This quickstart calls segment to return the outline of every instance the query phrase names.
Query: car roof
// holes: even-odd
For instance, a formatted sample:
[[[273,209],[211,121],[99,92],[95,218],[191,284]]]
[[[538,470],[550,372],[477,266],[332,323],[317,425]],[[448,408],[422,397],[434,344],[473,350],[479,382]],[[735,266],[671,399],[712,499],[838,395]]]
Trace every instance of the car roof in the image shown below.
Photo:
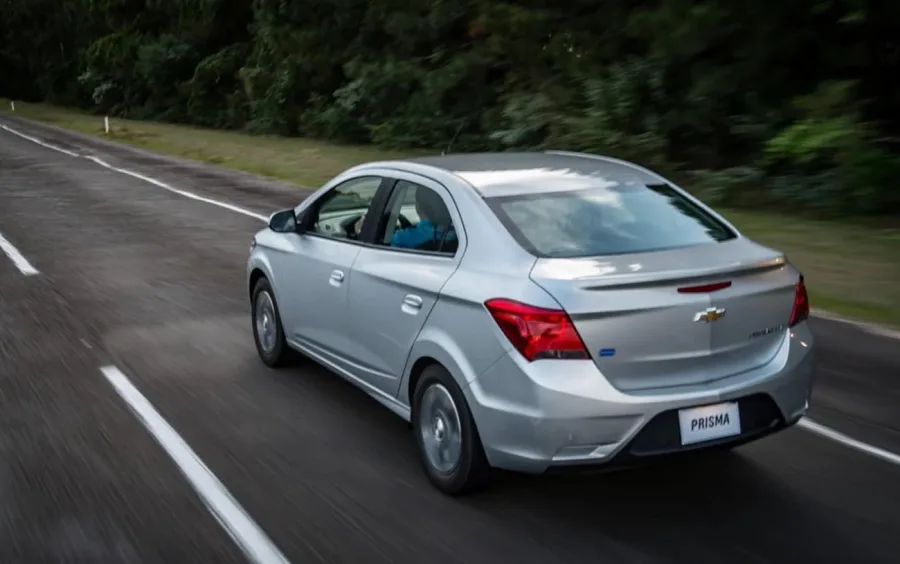
[[[406,161],[441,169],[460,177],[473,187],[484,197],[501,196],[541,191],[550,191],[634,183],[645,184],[658,184],[666,181],[657,175],[632,163],[598,155],[554,151],[548,152],[466,153],[413,158]]]

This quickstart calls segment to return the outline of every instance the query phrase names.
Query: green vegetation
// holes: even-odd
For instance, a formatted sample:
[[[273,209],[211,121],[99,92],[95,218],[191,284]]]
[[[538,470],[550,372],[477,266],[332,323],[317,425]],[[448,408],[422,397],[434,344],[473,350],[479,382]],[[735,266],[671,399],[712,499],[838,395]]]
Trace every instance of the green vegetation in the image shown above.
[[[900,136],[900,50],[892,47],[900,33],[900,3],[853,0],[761,0],[757,2],[724,2],[717,0],[622,0],[617,2],[524,0],[163,0],[5,0],[0,25],[0,96],[77,108],[104,115],[400,149],[444,149],[453,139],[456,150],[552,147],[616,155],[689,178],[709,202],[736,207],[765,207],[818,216],[900,215],[898,140]]]
[[[900,229],[874,227],[841,222],[806,219],[770,212],[725,209],[725,215],[748,235],[763,243],[785,251],[807,276],[813,305],[846,316],[900,326]],[[50,106],[18,103],[16,115],[85,133],[106,137],[123,143],[293,182],[305,186],[316,186],[351,165],[372,160],[407,156],[411,151],[391,152],[369,147],[355,147],[305,139],[259,136],[143,121],[112,120],[110,136],[105,136],[101,117]],[[0,112],[8,111],[8,103],[1,103]]]
[[[127,0],[5,0],[0,21],[0,95],[18,100],[21,114],[90,133],[100,133],[100,115],[116,117],[113,135],[119,141],[311,185],[354,163],[390,155],[442,150],[452,141],[454,151],[557,148],[608,154],[639,162],[668,175],[733,217],[748,234],[786,251],[808,274],[815,304],[841,313],[900,324],[900,191],[896,186],[900,173],[900,50],[893,48],[900,33],[900,3],[833,0],[726,2],[715,0],[622,0],[618,2],[523,0]],[[81,109],[82,114],[43,104]]]

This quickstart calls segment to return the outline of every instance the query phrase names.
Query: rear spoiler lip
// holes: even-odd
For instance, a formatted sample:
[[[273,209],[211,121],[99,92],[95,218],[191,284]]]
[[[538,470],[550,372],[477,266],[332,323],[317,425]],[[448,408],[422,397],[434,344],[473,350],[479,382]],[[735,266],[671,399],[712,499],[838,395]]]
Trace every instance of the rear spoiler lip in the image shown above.
[[[544,281],[558,280],[576,282],[582,290],[596,290],[637,288],[676,284],[680,285],[696,284],[731,275],[757,273],[783,268],[788,263],[784,254],[773,258],[746,263],[739,262],[703,268],[655,271],[638,273],[629,272],[620,274],[610,271],[604,272],[601,264],[580,262],[580,268],[574,269],[586,272],[592,265],[597,274],[587,274],[579,276],[574,273],[565,276],[566,265],[557,261],[566,259],[543,259],[543,264],[535,264],[530,275],[534,279]],[[552,274],[558,267],[562,272],[557,275]]]

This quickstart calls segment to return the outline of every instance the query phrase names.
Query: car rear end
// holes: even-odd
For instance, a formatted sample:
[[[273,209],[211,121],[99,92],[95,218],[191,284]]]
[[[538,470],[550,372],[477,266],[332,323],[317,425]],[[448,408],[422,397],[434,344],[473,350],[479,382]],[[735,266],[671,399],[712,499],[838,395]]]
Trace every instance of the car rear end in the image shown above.
[[[719,445],[731,445],[762,437],[794,423],[806,412],[812,383],[812,337],[807,326],[809,305],[803,278],[781,253],[758,245],[674,187],[659,182],[595,182],[588,178],[581,187],[554,190],[531,186],[485,195],[486,202],[517,242],[536,257],[529,279],[553,298],[558,308],[538,308],[502,294],[484,302],[486,314],[512,346],[508,354],[478,378],[468,391],[487,453],[493,464],[511,469],[540,472],[554,466],[629,462]]]

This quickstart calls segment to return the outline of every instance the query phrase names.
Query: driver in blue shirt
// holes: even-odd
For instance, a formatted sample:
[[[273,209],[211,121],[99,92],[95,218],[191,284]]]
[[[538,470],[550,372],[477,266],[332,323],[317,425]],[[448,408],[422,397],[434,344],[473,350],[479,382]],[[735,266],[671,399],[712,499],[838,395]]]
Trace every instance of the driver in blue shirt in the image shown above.
[[[425,188],[416,188],[415,200],[416,210],[420,221],[415,225],[395,231],[391,240],[391,247],[417,248],[430,241],[434,241],[435,245],[439,244],[442,240],[454,240],[456,235],[452,225],[452,219],[441,197],[433,191]]]
[[[415,197],[415,205],[419,220],[418,224],[397,230],[393,233],[390,244],[392,247],[411,248],[418,248],[432,241],[434,248],[428,250],[437,250],[442,241],[456,241],[456,235],[449,212],[440,196],[431,190],[423,188],[416,188]],[[365,214],[356,221],[354,229],[356,233],[360,233],[365,219]]]

